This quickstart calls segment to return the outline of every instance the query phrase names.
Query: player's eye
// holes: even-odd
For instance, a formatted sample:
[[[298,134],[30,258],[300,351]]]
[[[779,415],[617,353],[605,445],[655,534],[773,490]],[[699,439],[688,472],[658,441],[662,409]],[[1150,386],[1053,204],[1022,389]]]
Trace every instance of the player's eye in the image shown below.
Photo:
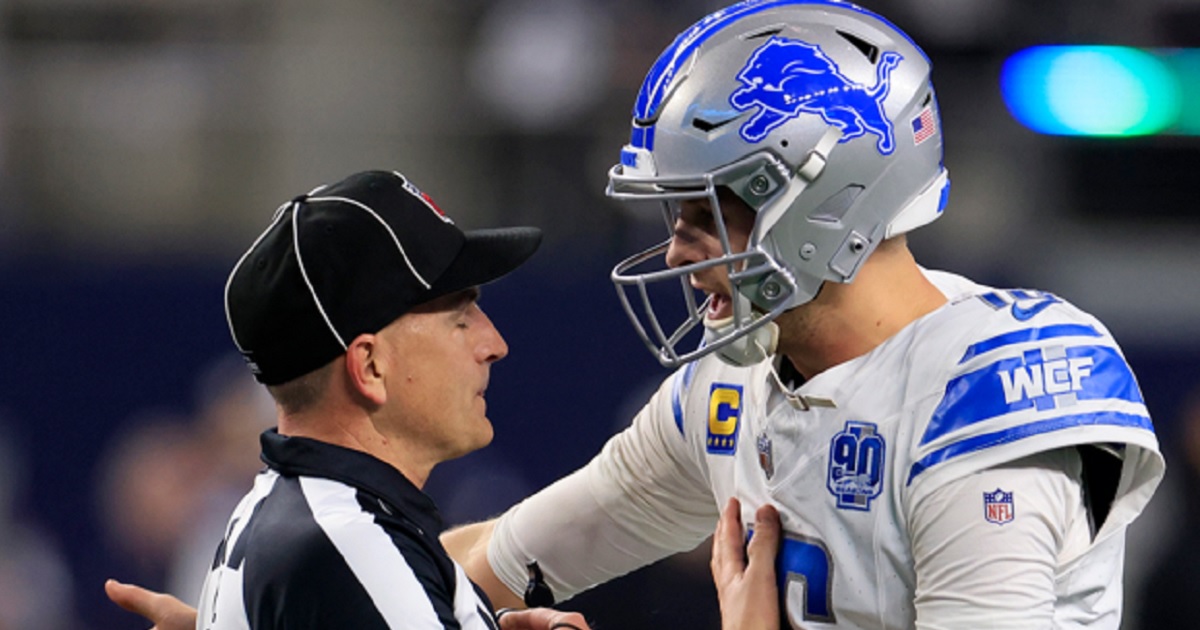
[[[706,231],[712,232],[715,225],[715,220],[713,212],[709,209],[705,207],[697,210],[691,219],[692,224]]]

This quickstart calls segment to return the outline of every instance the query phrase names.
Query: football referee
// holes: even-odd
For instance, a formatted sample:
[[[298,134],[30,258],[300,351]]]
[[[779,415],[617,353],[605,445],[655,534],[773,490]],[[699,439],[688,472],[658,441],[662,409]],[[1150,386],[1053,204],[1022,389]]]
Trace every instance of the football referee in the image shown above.
[[[437,538],[444,526],[432,500],[420,490],[435,465],[488,445],[493,435],[484,400],[491,365],[507,355],[506,343],[477,303],[479,286],[509,273],[533,254],[542,239],[536,228],[512,228],[463,232],[424,194],[399,173],[370,170],[290,200],[276,211],[270,224],[234,266],[225,289],[226,316],[233,340],[257,379],[267,387],[277,406],[277,427],[261,435],[263,470],[232,515],[200,597],[197,628],[353,628],[362,629],[429,628],[496,629],[491,603],[448,556]]]

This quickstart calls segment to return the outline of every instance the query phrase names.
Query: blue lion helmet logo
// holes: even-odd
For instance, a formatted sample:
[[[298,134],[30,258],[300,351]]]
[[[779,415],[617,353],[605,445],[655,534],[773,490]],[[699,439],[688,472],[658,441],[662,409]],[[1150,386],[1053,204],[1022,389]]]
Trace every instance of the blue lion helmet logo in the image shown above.
[[[876,85],[870,87],[850,81],[819,47],[799,40],[773,36],[751,55],[737,77],[744,85],[730,95],[729,102],[739,111],[760,108],[740,129],[739,134],[748,142],[757,143],[767,136],[772,130],[803,113],[819,114],[827,124],[841,128],[841,143],[869,133],[878,136],[877,149],[881,154],[890,155],[895,149],[892,123],[885,115],[882,104],[890,90],[890,75],[904,57],[892,50],[883,53],[877,66]]]

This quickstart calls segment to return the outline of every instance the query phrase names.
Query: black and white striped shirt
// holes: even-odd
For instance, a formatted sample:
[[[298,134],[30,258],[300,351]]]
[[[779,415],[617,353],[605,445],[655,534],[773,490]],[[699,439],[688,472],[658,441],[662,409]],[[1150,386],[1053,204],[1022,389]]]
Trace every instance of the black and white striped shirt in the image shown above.
[[[364,453],[308,439],[282,436],[273,429],[262,434],[262,458],[268,465],[233,514],[201,594],[198,629],[431,629],[496,630],[489,601],[447,554],[437,538],[444,526],[433,502],[395,468]]]

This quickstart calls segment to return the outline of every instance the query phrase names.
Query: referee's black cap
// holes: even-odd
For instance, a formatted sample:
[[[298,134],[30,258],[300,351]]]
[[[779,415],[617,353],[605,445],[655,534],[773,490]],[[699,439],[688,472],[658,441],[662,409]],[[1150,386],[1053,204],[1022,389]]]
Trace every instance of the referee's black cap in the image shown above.
[[[417,305],[454,292],[498,279],[518,267],[534,253],[542,238],[538,228],[522,227],[461,231],[430,198],[398,172],[365,171],[291,200],[277,210],[271,223],[234,266],[225,289],[226,314],[233,340],[260,383],[279,385],[319,368],[342,355],[352,340],[362,333],[376,333]]]

